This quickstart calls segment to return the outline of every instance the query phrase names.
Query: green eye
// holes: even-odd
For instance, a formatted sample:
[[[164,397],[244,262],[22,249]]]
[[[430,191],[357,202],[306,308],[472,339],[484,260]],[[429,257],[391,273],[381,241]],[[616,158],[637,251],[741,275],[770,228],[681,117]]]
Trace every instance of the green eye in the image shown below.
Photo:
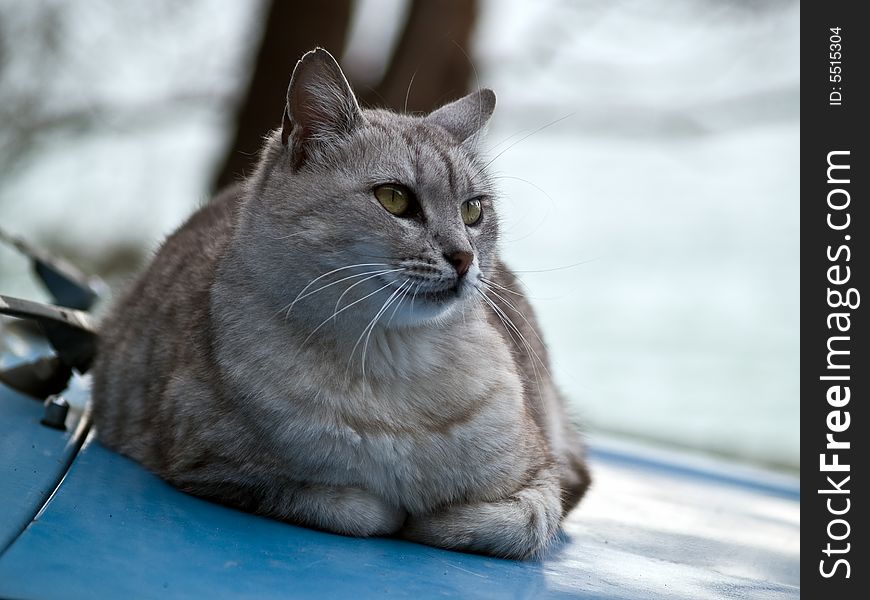
[[[463,202],[460,208],[461,215],[464,223],[469,226],[476,224],[480,219],[482,215],[482,207],[479,199],[473,199]]]
[[[374,195],[381,205],[390,213],[397,216],[402,216],[407,213],[411,205],[410,194],[401,187],[394,185],[387,184],[379,186],[374,189]]]

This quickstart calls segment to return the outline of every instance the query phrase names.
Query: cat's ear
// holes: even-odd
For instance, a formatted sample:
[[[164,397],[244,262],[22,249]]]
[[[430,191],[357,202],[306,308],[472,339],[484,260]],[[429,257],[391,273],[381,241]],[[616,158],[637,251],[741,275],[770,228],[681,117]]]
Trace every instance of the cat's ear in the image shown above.
[[[357,100],[337,62],[329,52],[320,47],[301,56],[293,72],[287,94],[287,100],[282,127],[282,142],[285,146],[289,143],[304,145],[311,142],[326,141],[349,134],[362,116]]]
[[[426,120],[447,130],[458,143],[463,143],[483,128],[490,118],[494,110],[496,102],[496,96],[492,90],[484,88],[448,104],[436,110],[426,117]]]

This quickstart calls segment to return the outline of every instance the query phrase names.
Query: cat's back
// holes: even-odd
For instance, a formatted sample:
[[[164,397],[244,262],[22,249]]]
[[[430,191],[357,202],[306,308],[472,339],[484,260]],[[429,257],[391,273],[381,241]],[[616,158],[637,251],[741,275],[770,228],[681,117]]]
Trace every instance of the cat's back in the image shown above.
[[[231,240],[237,219],[241,190],[231,186],[197,211],[163,243],[151,262],[113,306],[101,324],[97,357],[94,367],[94,418],[102,440],[115,448],[140,435],[150,436],[161,427],[153,421],[170,412],[162,410],[160,404],[174,371],[192,361],[201,363],[201,357],[209,355],[210,316],[208,310],[210,289],[219,260]],[[191,366],[208,369],[207,365],[198,364]]]
[[[199,307],[199,298],[194,297],[199,293],[206,293],[212,282],[217,263],[232,237],[236,221],[241,192],[236,186],[225,190],[197,211],[162,244],[147,267],[132,283],[113,307],[101,327],[101,341],[105,345],[117,342],[122,333],[135,328],[134,319],[139,315],[156,325],[164,318],[174,316],[176,321],[185,308]]]

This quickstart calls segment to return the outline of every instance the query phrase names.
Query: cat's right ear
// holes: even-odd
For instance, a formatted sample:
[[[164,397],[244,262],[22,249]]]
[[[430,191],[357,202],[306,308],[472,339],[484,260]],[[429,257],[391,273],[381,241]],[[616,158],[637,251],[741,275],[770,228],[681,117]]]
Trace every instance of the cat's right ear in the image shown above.
[[[484,88],[439,108],[427,116],[426,120],[446,130],[459,143],[463,143],[472,138],[487,124],[494,110],[496,102],[495,94],[492,90]]]
[[[309,144],[326,143],[349,134],[363,116],[355,96],[337,62],[329,52],[320,47],[303,55],[293,72],[288,90],[281,137],[283,146],[292,145],[299,156],[304,156],[304,147]]]

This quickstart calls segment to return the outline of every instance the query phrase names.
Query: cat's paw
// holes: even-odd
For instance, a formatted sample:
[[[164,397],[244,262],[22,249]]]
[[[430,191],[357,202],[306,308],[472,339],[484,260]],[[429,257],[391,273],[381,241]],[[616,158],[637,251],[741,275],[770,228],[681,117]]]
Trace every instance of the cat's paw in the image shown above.
[[[562,514],[561,502],[558,496],[547,489],[525,488],[505,500],[453,506],[432,514],[418,515],[409,515],[401,532],[402,537],[442,548],[483,553],[505,558],[526,559],[541,553],[557,534]]]
[[[390,505],[380,498],[364,490],[353,488],[346,488],[342,490],[340,503],[342,511],[348,516],[348,534],[361,537],[388,535],[398,532],[406,519],[406,514],[404,510]]]
[[[350,487],[337,487],[313,486],[305,489],[304,493],[294,493],[294,502],[291,509],[294,519],[318,528],[350,536],[362,537],[390,535],[399,531],[405,521],[406,513],[402,508],[392,506],[378,496],[360,488]]]

